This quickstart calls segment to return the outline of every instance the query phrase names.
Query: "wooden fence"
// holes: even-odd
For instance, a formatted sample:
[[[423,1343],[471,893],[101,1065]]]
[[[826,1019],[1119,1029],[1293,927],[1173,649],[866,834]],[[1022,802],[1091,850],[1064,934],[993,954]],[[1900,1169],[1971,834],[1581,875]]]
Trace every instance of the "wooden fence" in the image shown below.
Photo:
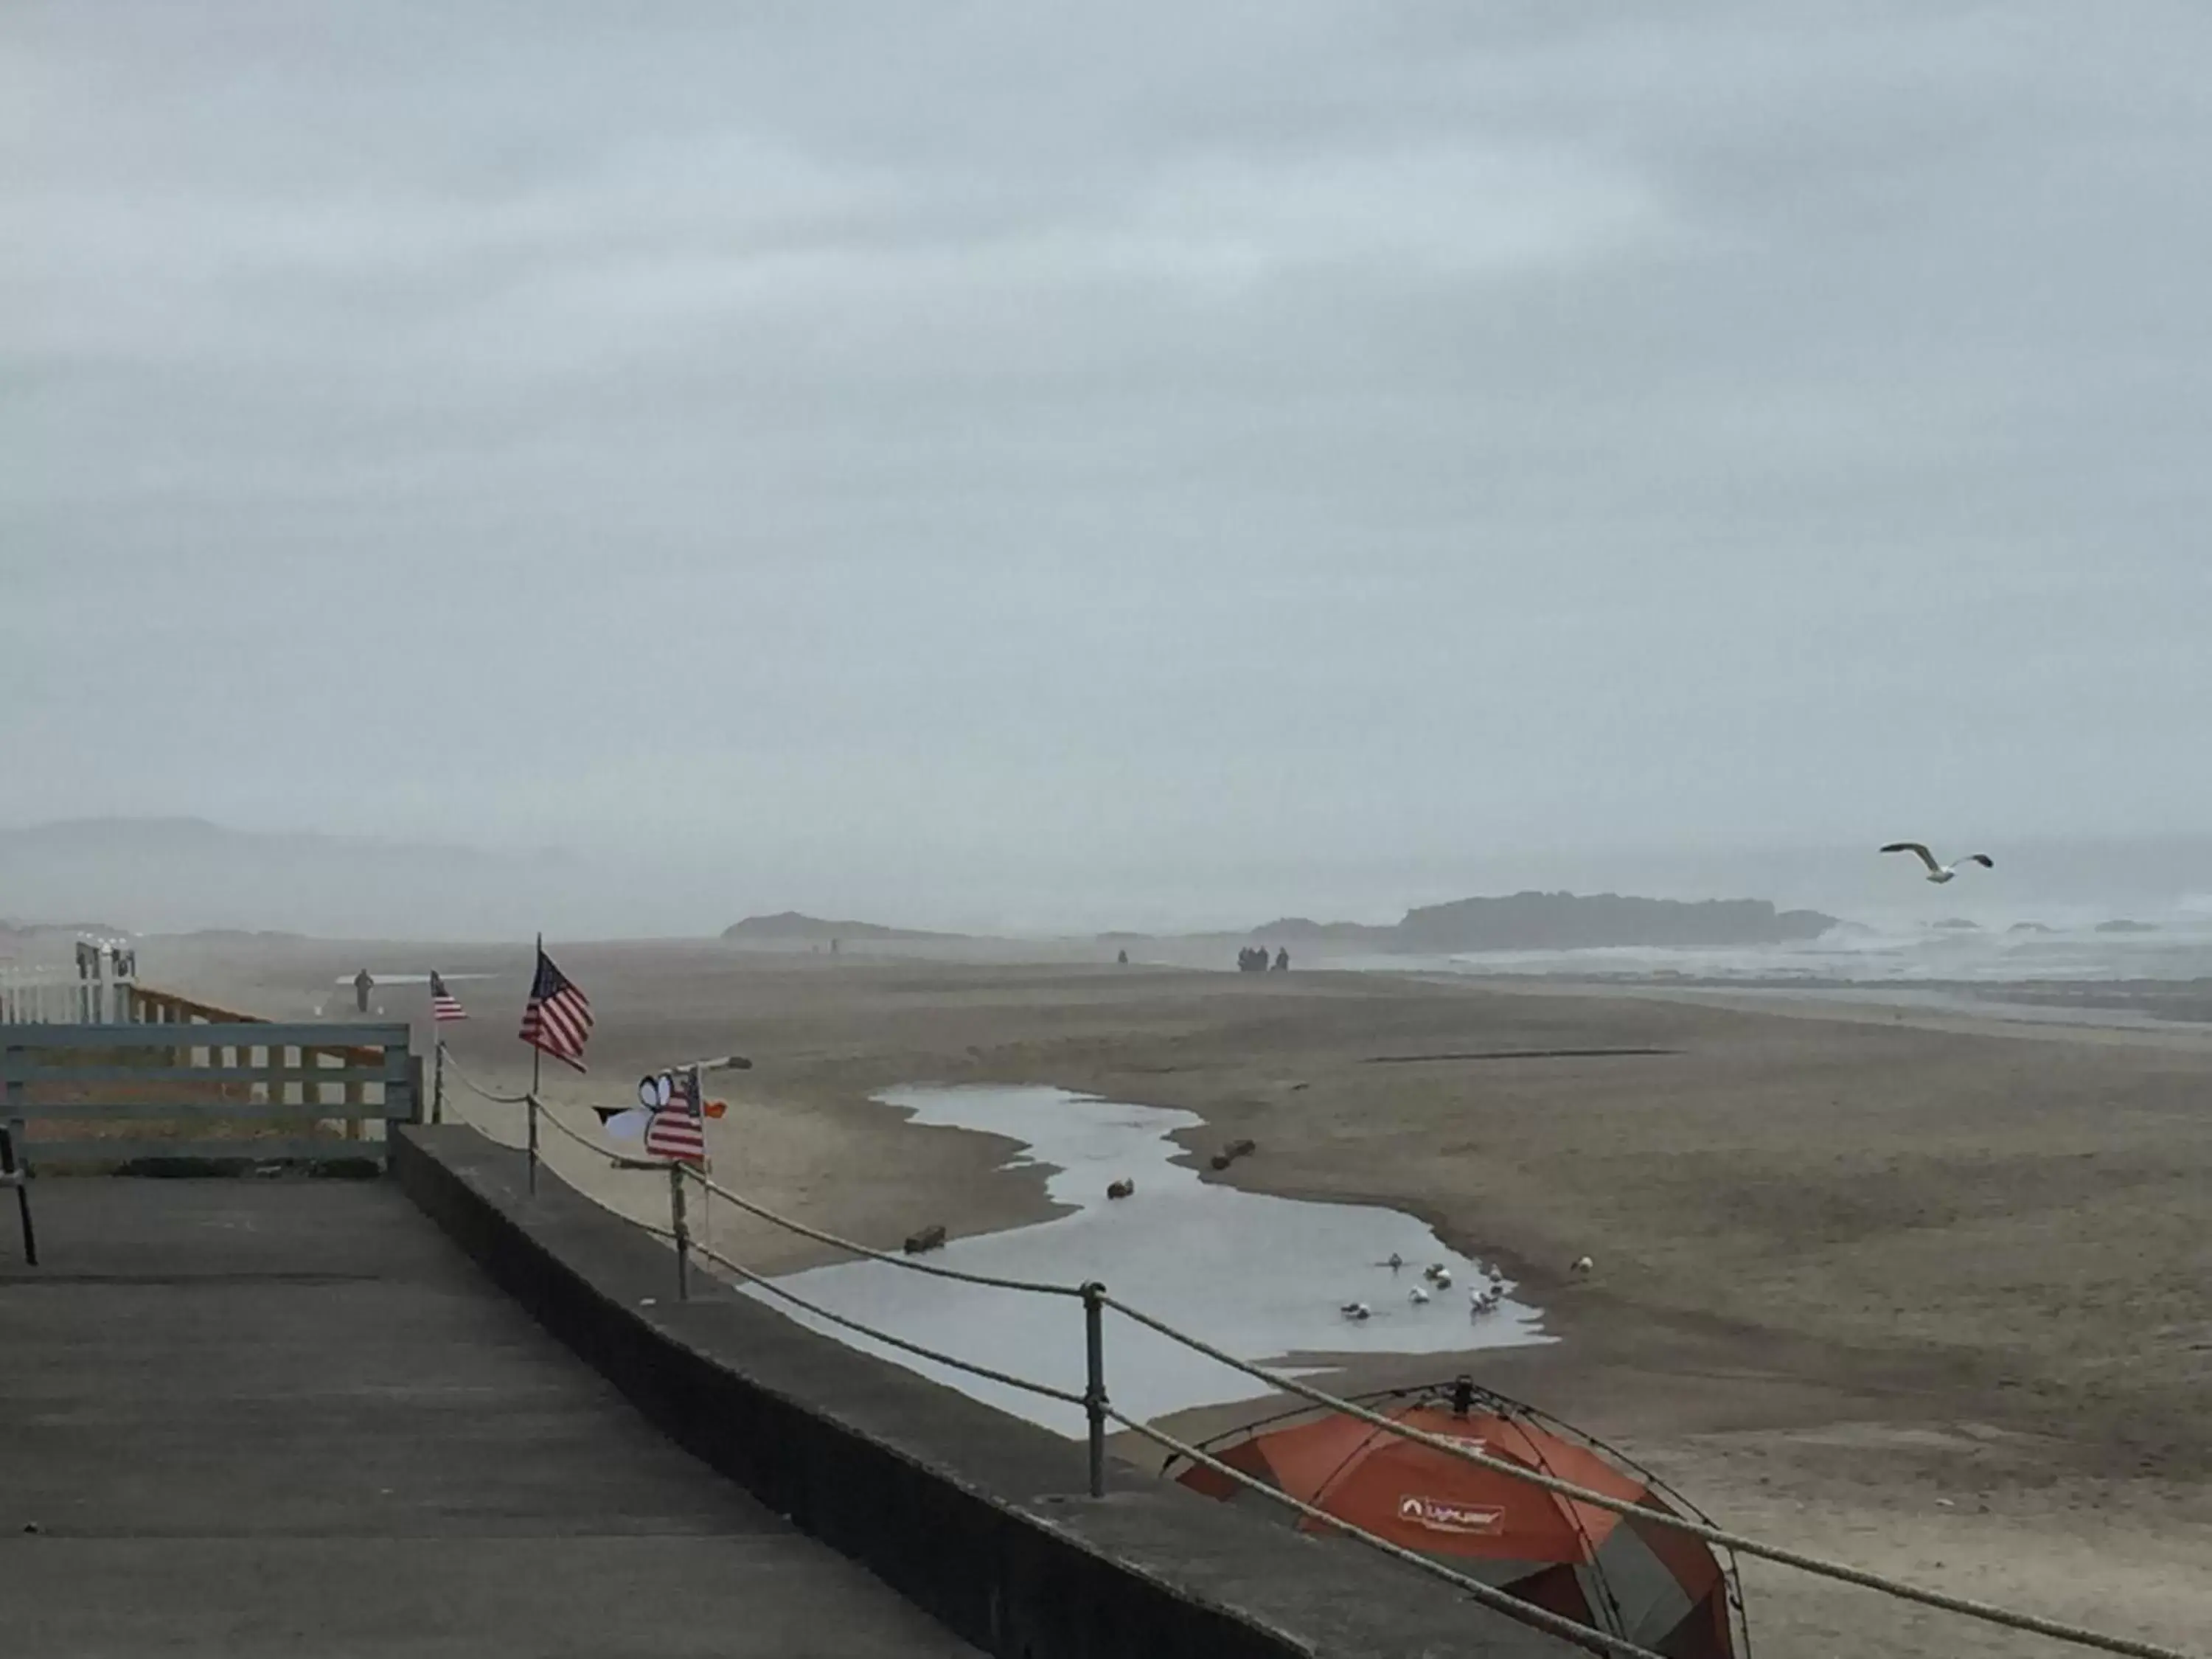
[[[419,1119],[419,1070],[405,1024],[274,1024],[180,996],[131,985],[116,985],[126,1023],[0,1024],[0,1117],[21,1161],[35,1165],[130,1163],[149,1158],[269,1161],[382,1156],[381,1131],[371,1137],[363,1124]],[[117,1135],[112,1127],[133,1124],[152,1127]]]

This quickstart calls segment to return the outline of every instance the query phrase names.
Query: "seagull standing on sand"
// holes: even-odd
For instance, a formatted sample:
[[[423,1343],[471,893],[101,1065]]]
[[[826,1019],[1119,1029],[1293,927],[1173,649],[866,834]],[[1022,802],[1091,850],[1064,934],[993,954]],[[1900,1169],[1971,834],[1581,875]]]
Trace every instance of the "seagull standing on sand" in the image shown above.
[[[1975,853],[1959,860],[1953,865],[1941,864],[1926,846],[1918,842],[1900,842],[1888,844],[1880,849],[1883,854],[1910,853],[1917,856],[1927,867],[1926,881],[1938,884],[1947,884],[1955,878],[1962,865],[1977,864],[1984,868],[1994,868],[1993,860],[1984,853]]]
[[[1342,1305],[1339,1310],[1346,1318],[1354,1321],[1364,1321],[1370,1317],[1371,1311],[1364,1303],[1352,1302]]]
[[[1411,1304],[1417,1306],[1427,1304],[1431,1299],[1430,1292],[1417,1285],[1411,1289],[1408,1299]]]

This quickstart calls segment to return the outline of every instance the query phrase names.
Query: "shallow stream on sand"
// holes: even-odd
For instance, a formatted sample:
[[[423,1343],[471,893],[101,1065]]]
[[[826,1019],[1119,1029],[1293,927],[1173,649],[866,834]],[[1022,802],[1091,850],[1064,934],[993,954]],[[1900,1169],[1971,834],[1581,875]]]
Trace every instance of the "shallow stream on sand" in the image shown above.
[[[1006,1167],[1044,1166],[1049,1197],[1074,1212],[1032,1225],[955,1241],[928,1261],[967,1271],[1068,1284],[1099,1279],[1120,1297],[1243,1358],[1265,1364],[1304,1355],[1299,1374],[1319,1375],[1327,1368],[1313,1356],[1453,1352],[1546,1341],[1536,1310],[1511,1298],[1485,1316],[1471,1313],[1468,1291],[1483,1284],[1483,1264],[1447,1249],[1424,1222],[1391,1209],[1272,1198],[1200,1180],[1170,1134],[1202,1123],[1194,1113],[1109,1102],[1048,1087],[903,1087],[877,1097],[922,1124],[989,1132],[1024,1143]],[[1085,1382],[1084,1310],[1075,1300],[981,1288],[863,1260],[786,1276],[776,1282],[839,1314],[981,1364],[1080,1394]],[[1109,1311],[1104,1344],[1107,1391],[1117,1408],[1140,1419],[1264,1393],[1262,1385]],[[810,1316],[765,1292],[752,1292],[798,1320],[1007,1411],[1066,1434],[1083,1431],[1080,1410],[922,1360]],[[1425,1286],[1421,1269],[1442,1263],[1455,1281],[1449,1288]],[[1134,1195],[1109,1201],[1109,1182],[1133,1179]],[[1367,1304],[1372,1317],[1353,1321],[1339,1310],[1352,1301]],[[1410,1298],[1416,1285],[1430,1291],[1425,1306]],[[1395,1273],[1385,1264],[1395,1252],[1407,1264]]]

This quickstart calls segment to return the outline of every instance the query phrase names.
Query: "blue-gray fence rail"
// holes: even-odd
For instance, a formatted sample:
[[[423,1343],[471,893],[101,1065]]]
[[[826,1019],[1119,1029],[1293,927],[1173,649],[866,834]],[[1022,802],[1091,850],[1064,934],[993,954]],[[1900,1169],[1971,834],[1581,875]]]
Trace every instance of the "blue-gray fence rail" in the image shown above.
[[[362,1138],[362,1124],[371,1121],[420,1121],[419,1087],[406,1024],[218,1023],[0,1025],[0,1116],[20,1165],[122,1163],[149,1158],[276,1160],[384,1156],[383,1138]],[[162,1132],[143,1137],[71,1134],[83,1124],[134,1121],[163,1124]],[[318,1125],[341,1123],[345,1139],[313,1133]],[[203,1126],[231,1133],[194,1134]]]

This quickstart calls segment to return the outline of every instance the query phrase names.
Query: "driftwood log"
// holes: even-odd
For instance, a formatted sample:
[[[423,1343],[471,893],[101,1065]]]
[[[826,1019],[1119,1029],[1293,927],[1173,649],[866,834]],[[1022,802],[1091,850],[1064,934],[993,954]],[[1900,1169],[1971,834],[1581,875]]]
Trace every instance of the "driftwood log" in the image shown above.
[[[1213,1155],[1210,1161],[1211,1167],[1217,1170],[1224,1170],[1238,1158],[1252,1154],[1256,1151],[1256,1143],[1249,1139],[1240,1139],[1225,1144],[1221,1151]]]
[[[908,1254],[919,1254],[940,1248],[945,1243],[947,1229],[941,1224],[933,1224],[908,1237],[904,1243],[904,1251]]]

